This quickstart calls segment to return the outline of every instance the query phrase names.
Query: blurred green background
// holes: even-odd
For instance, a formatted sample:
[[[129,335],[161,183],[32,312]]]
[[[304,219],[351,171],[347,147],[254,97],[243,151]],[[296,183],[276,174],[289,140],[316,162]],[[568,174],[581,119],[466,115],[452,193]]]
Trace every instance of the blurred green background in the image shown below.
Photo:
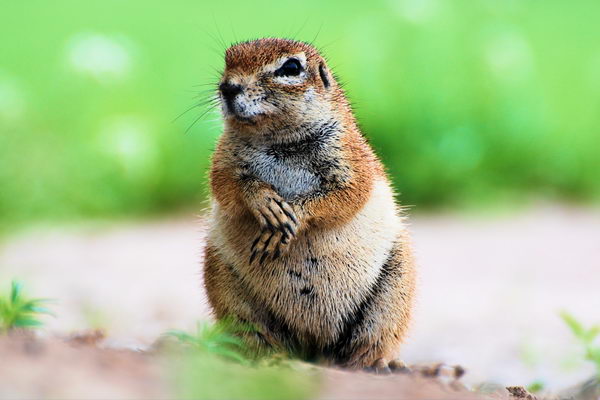
[[[98,1],[3,1],[0,6],[0,223],[5,227],[34,222],[106,217],[142,216],[188,208],[199,209],[207,193],[206,172],[211,151],[220,130],[218,110],[208,113],[184,133],[206,109],[199,105],[174,121],[180,113],[210,96],[211,85],[217,81],[225,46],[235,41],[266,36],[282,36],[316,42],[346,86],[364,131],[388,167],[403,202],[419,211],[435,207],[454,208],[521,205],[539,198],[555,201],[594,202],[600,198],[600,2],[593,0],[409,0],[325,2],[316,0],[267,2],[227,1],[212,2],[190,1],[159,2],[110,0]]]

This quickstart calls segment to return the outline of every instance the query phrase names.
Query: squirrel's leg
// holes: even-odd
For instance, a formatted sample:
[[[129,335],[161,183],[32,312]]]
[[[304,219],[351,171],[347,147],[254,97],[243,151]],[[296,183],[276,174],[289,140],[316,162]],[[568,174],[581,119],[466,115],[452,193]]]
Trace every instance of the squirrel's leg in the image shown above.
[[[261,263],[268,257],[277,258],[280,254],[296,235],[301,225],[301,221],[294,207],[288,203],[276,192],[272,186],[256,178],[241,168],[234,169],[230,168],[214,168],[211,172],[211,184],[214,195],[224,213],[233,217],[237,217],[248,211],[254,216],[260,228],[260,234],[250,243],[252,255],[250,259],[251,263],[258,259]]]
[[[269,323],[270,316],[266,314],[264,307],[258,307],[254,302],[250,294],[236,274],[234,269],[223,261],[216,248],[209,242],[205,249],[204,266],[203,270],[204,282],[209,302],[217,319],[232,318],[242,323],[251,325],[252,329],[243,335],[249,347],[257,352],[278,349],[283,341],[281,335],[274,331]]]
[[[381,369],[388,368],[382,364],[393,359],[406,334],[410,321],[415,281],[413,261],[407,235],[403,233],[390,251],[388,258],[384,264],[370,296],[361,303],[358,310],[347,319],[346,325],[337,341],[326,349],[326,355],[336,363],[342,366],[355,369],[366,368]]]
[[[209,242],[205,249],[203,274],[204,284],[209,302],[217,319],[221,319],[229,316],[233,316],[242,319],[246,319],[251,316],[253,311],[249,304],[240,299],[240,292],[236,281],[229,268],[220,256],[216,247]]]

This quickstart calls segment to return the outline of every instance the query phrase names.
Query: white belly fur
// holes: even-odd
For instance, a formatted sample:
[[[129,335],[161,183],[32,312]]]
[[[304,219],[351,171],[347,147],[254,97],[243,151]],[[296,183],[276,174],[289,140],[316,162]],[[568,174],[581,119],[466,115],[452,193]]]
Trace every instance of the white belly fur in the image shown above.
[[[375,183],[369,200],[351,221],[342,226],[306,231],[293,241],[285,255],[274,261],[266,261],[264,265],[249,264],[250,246],[258,231],[258,224],[241,229],[220,212],[218,204],[213,203],[209,244],[216,247],[225,262],[235,268],[255,297],[262,302],[294,330],[321,338],[336,338],[342,319],[363,300],[378,277],[381,267],[386,260],[393,245],[404,228],[393,198],[393,193],[387,182],[380,180]]]

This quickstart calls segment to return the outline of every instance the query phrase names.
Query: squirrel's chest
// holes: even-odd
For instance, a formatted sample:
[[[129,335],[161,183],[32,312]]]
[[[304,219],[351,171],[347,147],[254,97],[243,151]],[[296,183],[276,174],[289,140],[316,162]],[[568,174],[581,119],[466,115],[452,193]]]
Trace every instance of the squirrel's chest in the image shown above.
[[[274,156],[264,152],[257,152],[248,163],[250,173],[259,179],[273,186],[280,196],[289,201],[301,196],[308,195],[318,190],[321,184],[321,178],[318,172],[310,168],[311,162],[301,157],[291,157],[283,158]]]

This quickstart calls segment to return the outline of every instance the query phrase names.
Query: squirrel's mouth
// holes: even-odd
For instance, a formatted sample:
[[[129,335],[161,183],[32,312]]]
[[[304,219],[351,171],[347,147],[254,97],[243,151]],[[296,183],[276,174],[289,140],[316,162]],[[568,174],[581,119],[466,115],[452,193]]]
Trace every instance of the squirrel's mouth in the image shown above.
[[[233,120],[240,123],[253,125],[256,124],[256,119],[260,116],[264,114],[255,110],[249,110],[243,105],[241,105],[236,102],[229,99],[226,99],[224,103],[223,112],[225,118],[228,119]]]
[[[227,104],[223,111],[225,119],[227,120],[246,125],[254,125],[257,123],[257,119],[264,115],[264,113],[249,113],[245,110],[235,106]]]
[[[257,125],[257,118],[261,115],[245,115],[241,113],[233,111],[230,108],[223,110],[223,115],[225,122],[230,123],[237,125]]]

